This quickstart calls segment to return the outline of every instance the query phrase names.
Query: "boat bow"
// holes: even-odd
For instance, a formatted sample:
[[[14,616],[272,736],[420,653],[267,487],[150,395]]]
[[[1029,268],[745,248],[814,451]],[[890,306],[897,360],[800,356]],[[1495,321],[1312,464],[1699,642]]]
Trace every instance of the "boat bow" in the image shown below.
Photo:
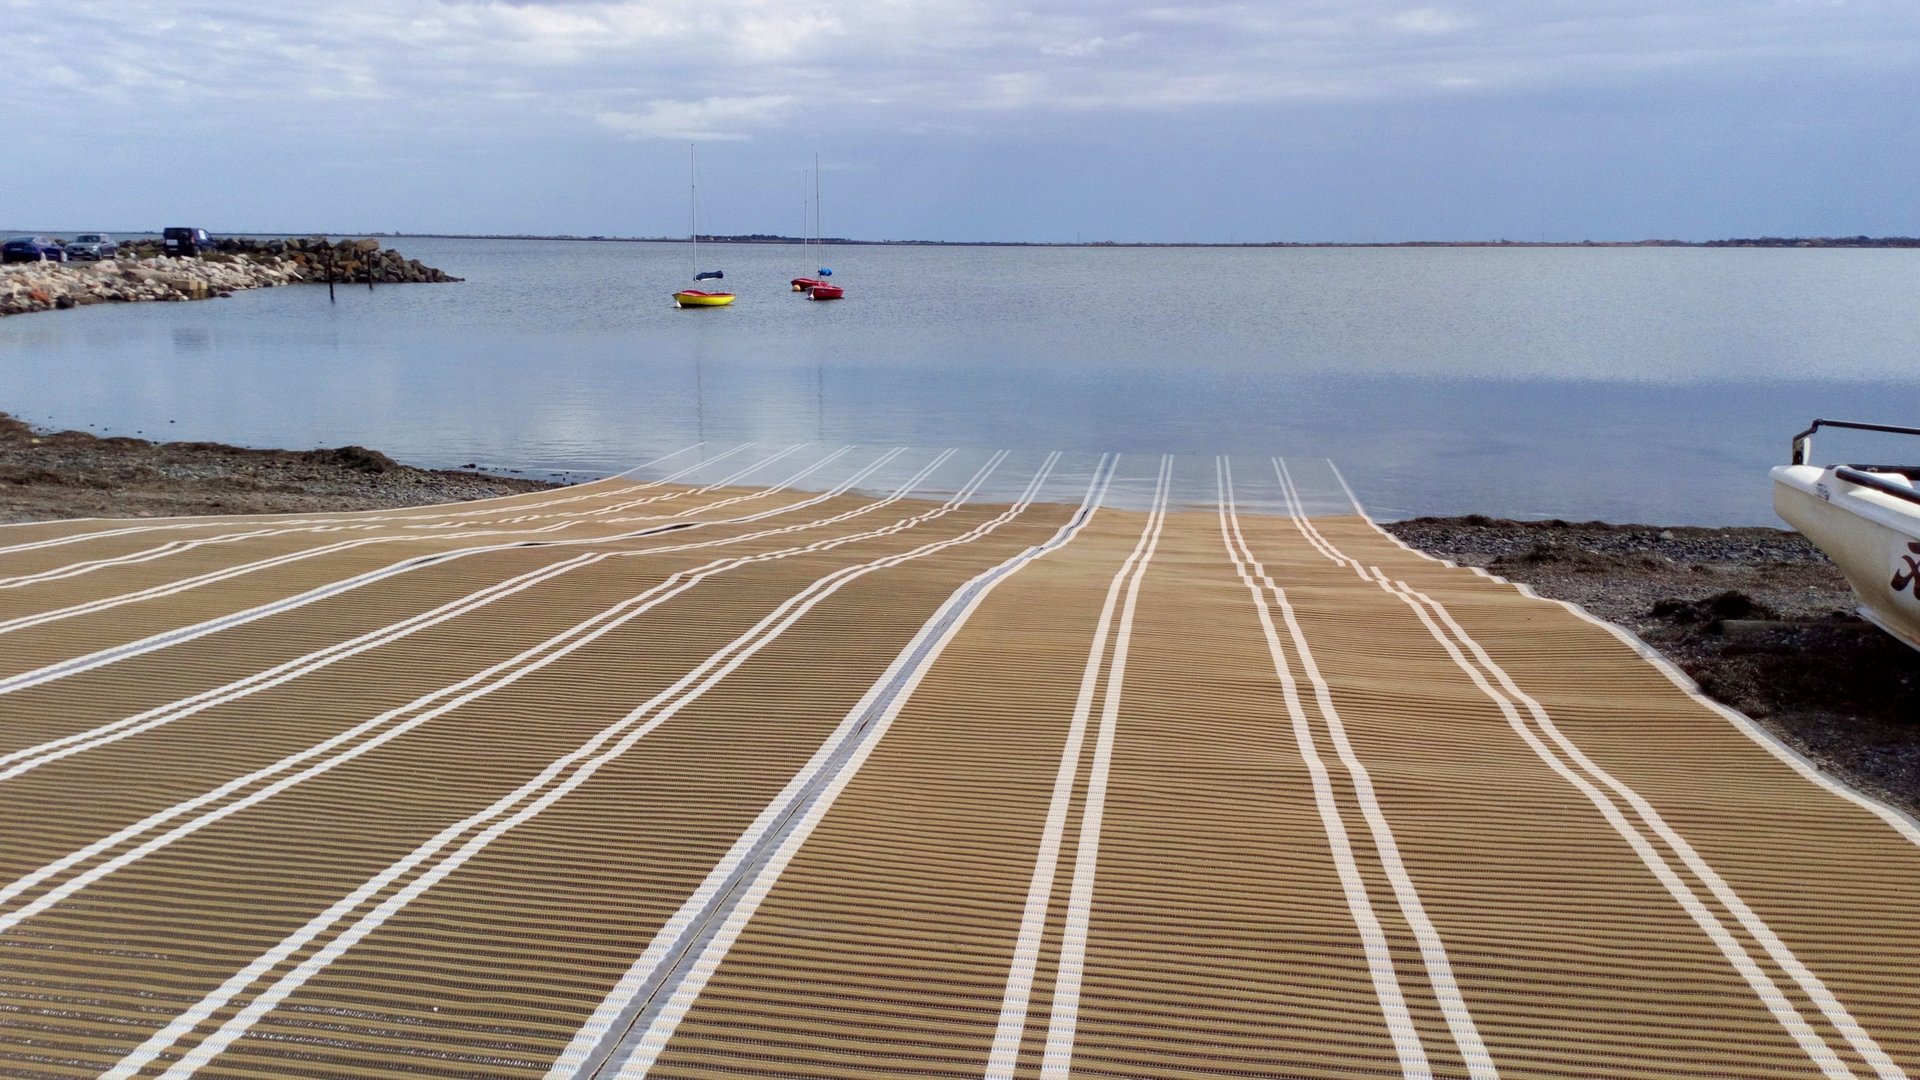
[[[1833,559],[1859,600],[1858,613],[1911,647],[1920,650],[1920,488],[1914,480],[1920,469],[1912,466],[1820,466],[1808,463],[1811,434],[1822,425],[1920,435],[1920,430],[1827,421],[1818,421],[1794,440],[1794,463],[1771,469],[1775,512]]]

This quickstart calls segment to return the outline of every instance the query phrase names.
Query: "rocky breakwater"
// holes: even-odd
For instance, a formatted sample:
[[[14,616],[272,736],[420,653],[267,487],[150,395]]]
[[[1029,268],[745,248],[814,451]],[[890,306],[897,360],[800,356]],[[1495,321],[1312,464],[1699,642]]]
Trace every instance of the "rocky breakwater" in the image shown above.
[[[312,282],[334,281],[360,283],[448,283],[462,280],[390,248],[384,249],[373,239],[329,241],[323,238],[261,239],[229,237],[218,240],[216,258],[223,255],[266,263],[280,262],[298,267],[306,280]]]
[[[187,259],[155,255],[148,244],[135,246],[118,259],[92,263],[39,262],[0,266],[0,316],[68,308],[106,302],[180,301],[229,296],[240,290],[301,283],[350,282],[399,283],[453,282],[460,280],[369,240],[222,240],[218,250]]]
[[[301,279],[297,268],[274,264],[247,262],[221,263],[179,259],[155,258],[106,261],[92,264],[51,262],[16,264],[0,267],[0,316],[110,302],[204,299],[245,289],[286,284]]]

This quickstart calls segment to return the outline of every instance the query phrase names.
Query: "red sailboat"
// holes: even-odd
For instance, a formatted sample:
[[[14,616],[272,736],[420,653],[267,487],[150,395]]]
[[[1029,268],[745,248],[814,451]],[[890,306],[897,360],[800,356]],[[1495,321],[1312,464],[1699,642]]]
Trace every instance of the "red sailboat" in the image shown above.
[[[844,288],[826,280],[832,273],[831,269],[821,266],[817,271],[818,277],[797,277],[789,281],[793,292],[805,292],[810,300],[834,300],[844,297]],[[819,243],[820,231],[820,185],[818,156],[816,155],[814,174],[813,231],[815,242]],[[806,224],[803,216],[803,259],[806,252]]]

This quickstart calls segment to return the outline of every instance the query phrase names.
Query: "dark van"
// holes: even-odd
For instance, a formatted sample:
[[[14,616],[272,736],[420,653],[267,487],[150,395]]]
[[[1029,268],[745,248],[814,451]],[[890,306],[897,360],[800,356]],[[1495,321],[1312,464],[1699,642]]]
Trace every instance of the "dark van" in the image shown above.
[[[178,227],[170,227],[163,230],[163,250],[166,255],[180,257],[196,255],[203,251],[212,249],[213,240],[206,230],[198,228]]]

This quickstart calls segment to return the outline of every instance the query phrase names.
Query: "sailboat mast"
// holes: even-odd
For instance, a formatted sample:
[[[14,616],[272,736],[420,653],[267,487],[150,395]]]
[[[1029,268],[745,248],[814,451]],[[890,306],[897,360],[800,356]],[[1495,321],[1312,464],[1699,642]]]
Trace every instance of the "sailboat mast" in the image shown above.
[[[734,294],[727,291],[710,291],[700,287],[703,280],[724,278],[724,273],[717,269],[704,275],[699,271],[698,246],[699,217],[697,157],[694,145],[689,143],[689,219],[690,225],[689,242],[689,255],[692,268],[693,286],[675,291],[673,297],[677,308],[702,308],[728,306],[735,300]]]
[[[816,246],[818,249],[823,243],[823,237],[821,231],[820,178],[819,155],[816,151],[814,167],[814,218],[815,216],[814,227]]]

